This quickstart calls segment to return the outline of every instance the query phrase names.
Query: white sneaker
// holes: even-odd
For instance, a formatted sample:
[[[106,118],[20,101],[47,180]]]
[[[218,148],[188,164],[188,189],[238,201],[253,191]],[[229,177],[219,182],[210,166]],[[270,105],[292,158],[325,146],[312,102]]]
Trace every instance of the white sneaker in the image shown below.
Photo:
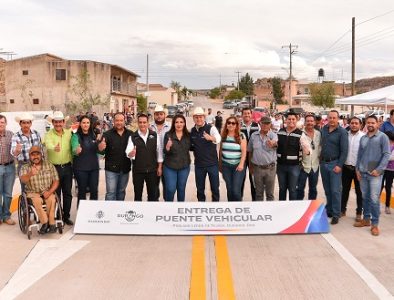
[[[385,207],[385,213],[387,214],[391,214],[391,211],[390,207]]]

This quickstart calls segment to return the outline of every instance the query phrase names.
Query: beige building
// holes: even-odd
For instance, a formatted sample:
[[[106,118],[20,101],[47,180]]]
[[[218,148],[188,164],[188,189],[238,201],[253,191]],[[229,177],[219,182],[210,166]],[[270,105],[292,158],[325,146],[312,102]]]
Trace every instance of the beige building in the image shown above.
[[[119,66],[95,61],[77,60],[69,60],[50,54],[42,54],[34,56],[0,62],[0,109],[4,111],[58,110],[65,111],[67,106],[71,111],[74,104],[84,103],[80,99],[89,99],[85,102],[92,104],[100,101],[101,105],[93,105],[93,109],[99,114],[110,111],[114,112],[132,108],[137,105],[136,96],[137,92],[136,81],[138,75]],[[4,97],[2,98],[2,77],[4,82]]]
[[[140,83],[139,82],[137,86],[138,92],[138,93],[143,94],[148,96],[148,102],[155,102],[161,105],[174,105],[178,103],[178,96],[176,92],[173,88],[169,87],[166,87],[160,84],[149,84],[149,91],[146,87],[146,84]]]

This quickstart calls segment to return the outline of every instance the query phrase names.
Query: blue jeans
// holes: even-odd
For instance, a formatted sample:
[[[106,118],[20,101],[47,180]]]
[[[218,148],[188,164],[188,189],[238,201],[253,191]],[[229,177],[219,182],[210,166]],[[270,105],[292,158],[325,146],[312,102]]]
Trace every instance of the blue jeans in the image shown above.
[[[177,192],[177,199],[179,203],[185,201],[185,190],[187,181],[190,171],[190,166],[178,170],[170,168],[164,165],[163,169],[163,173],[165,180],[165,201],[173,201],[175,192]]]
[[[242,201],[242,185],[244,181],[246,169],[245,168],[241,171],[237,171],[236,169],[238,165],[234,165],[223,163],[222,164],[222,172],[223,178],[226,184],[227,194],[227,199],[229,202],[232,201]]]
[[[216,201],[215,202],[219,201],[220,197],[219,190],[219,176],[218,165],[212,165],[214,166],[202,167],[195,166],[195,179],[197,190],[197,195],[198,201],[204,201],[206,200],[205,191],[205,181],[208,173],[211,188],[212,196],[212,201]]]
[[[327,214],[338,218],[340,217],[341,209],[342,182],[342,172],[336,173],[333,170],[338,163],[338,159],[327,163],[326,162],[320,163],[320,170],[324,189],[326,197],[326,208]]]
[[[381,189],[382,175],[376,177],[372,176],[367,173],[361,173],[362,177],[360,182],[360,186],[362,194],[363,202],[363,211],[364,219],[371,219],[372,225],[378,225],[379,221],[380,209],[380,193]]]
[[[305,189],[307,179],[308,181],[308,185],[309,189],[308,194],[308,200],[315,200],[317,197],[317,188],[319,172],[319,167],[315,173],[312,168],[309,173],[307,173],[302,169],[301,169],[298,180],[297,193],[297,199],[299,200],[303,200],[305,195]]]
[[[129,173],[117,173],[106,170],[105,172],[106,184],[106,191],[105,200],[118,200],[123,201],[125,198],[125,191],[128,183],[129,177]]]
[[[282,201],[286,200],[287,196],[287,189],[289,192],[289,200],[297,200],[297,187],[298,179],[300,172],[300,165],[291,165],[277,164],[277,172],[279,187],[279,200]]]
[[[16,172],[14,163],[6,166],[0,166],[0,220],[4,221],[10,218],[11,214],[9,210],[11,202],[12,196],[12,192],[15,180],[15,174]]]
[[[85,200],[86,198],[87,189],[89,186],[89,191],[90,195],[89,199],[92,200],[98,200],[98,191],[99,175],[99,171],[98,169],[96,170],[85,171],[79,170],[74,170],[74,174],[76,178],[78,186],[78,206],[80,199]]]

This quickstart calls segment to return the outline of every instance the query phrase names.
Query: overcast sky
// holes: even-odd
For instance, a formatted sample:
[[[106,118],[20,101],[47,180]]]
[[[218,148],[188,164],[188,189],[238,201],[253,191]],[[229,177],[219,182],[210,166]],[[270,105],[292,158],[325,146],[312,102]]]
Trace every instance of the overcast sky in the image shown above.
[[[162,1],[132,0],[128,1],[88,0],[0,0],[0,49],[17,53],[16,58],[48,52],[69,59],[85,59],[117,64],[141,75],[140,82],[146,82],[146,55],[149,54],[149,82],[168,85],[172,79],[190,88],[211,88],[219,85],[220,79],[223,84],[237,83],[237,70],[243,75],[248,71],[254,79],[273,76],[288,77],[289,63],[289,48],[281,48],[291,43],[298,46],[297,52],[293,57],[293,75],[301,81],[316,81],[318,68],[324,68],[326,80],[351,81],[351,18],[356,17],[356,79],[385,75],[394,75],[394,0],[332,0],[328,1],[314,0],[172,0]]]

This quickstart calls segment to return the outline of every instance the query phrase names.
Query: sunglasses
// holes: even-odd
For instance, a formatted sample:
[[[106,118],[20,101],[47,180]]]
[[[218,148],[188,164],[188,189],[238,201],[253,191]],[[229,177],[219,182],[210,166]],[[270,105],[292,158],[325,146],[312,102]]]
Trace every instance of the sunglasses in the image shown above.
[[[312,150],[315,150],[315,145],[312,139],[311,144]]]
[[[236,122],[228,122],[225,124],[230,125],[236,125]]]

